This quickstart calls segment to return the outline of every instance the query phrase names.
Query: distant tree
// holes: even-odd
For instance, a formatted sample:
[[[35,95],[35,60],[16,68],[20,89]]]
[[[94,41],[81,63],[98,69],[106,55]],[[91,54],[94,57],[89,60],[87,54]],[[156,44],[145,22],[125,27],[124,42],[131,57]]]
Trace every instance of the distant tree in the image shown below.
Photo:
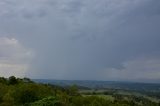
[[[69,90],[69,94],[72,96],[75,96],[79,95],[77,85],[74,85],[70,86]]]
[[[99,101],[95,100],[90,104],[93,106],[102,106],[102,105]]]
[[[30,83],[34,82],[32,81],[31,80],[31,79],[24,77],[23,80],[23,82]]]
[[[130,106],[136,106],[135,102],[134,101],[130,101],[129,105],[130,103]]]
[[[0,77],[0,83],[7,84],[7,79],[3,77]]]
[[[10,76],[9,78],[9,82],[8,80],[9,84],[13,85],[18,83],[18,81],[15,76]]]

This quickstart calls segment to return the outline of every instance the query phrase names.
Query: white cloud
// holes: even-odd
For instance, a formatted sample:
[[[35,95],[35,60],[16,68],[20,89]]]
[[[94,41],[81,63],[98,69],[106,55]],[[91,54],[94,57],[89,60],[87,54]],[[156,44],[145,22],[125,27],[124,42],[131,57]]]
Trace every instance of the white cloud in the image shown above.
[[[14,76],[23,77],[25,76],[25,74],[29,67],[29,63],[33,57],[33,52],[30,50],[24,47],[17,39],[13,38],[1,37],[0,40],[0,76],[8,77],[14,75]]]

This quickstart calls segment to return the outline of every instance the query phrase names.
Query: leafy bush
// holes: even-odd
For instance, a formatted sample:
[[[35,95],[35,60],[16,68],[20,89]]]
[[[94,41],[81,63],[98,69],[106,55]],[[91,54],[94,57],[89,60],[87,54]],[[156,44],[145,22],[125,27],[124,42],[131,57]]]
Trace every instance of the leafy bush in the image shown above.
[[[60,106],[61,104],[61,103],[57,98],[53,96],[49,96],[49,97],[43,99],[30,104],[29,106]]]

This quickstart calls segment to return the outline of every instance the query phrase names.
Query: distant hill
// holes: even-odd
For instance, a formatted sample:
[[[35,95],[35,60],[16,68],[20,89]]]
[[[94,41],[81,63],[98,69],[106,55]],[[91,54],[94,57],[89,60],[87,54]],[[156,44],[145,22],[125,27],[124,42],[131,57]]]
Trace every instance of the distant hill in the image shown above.
[[[148,91],[160,91],[160,84],[152,83],[142,83],[128,82],[108,81],[98,81],[82,80],[58,80],[42,79],[33,79],[33,81],[40,83],[46,83],[62,86],[64,87],[69,86],[75,84],[80,87],[86,89],[84,88],[89,89],[87,88],[94,89],[107,89],[105,88],[109,89],[108,88],[114,89],[118,89],[133,90]]]

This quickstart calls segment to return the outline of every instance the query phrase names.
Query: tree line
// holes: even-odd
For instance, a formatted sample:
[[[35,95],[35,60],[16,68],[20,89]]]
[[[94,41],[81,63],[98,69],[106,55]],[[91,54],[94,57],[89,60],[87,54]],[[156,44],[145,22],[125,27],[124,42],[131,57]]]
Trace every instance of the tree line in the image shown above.
[[[68,88],[64,88],[59,86],[47,84],[42,84],[33,82],[33,81],[28,78],[17,78],[14,76],[12,76],[8,78],[0,77],[0,106],[160,106],[160,103],[153,102],[146,99],[141,98],[137,98],[133,97],[128,99],[121,97],[121,95],[112,95],[114,96],[114,100],[112,101],[96,95],[84,95],[80,93],[76,85],[71,86]]]

